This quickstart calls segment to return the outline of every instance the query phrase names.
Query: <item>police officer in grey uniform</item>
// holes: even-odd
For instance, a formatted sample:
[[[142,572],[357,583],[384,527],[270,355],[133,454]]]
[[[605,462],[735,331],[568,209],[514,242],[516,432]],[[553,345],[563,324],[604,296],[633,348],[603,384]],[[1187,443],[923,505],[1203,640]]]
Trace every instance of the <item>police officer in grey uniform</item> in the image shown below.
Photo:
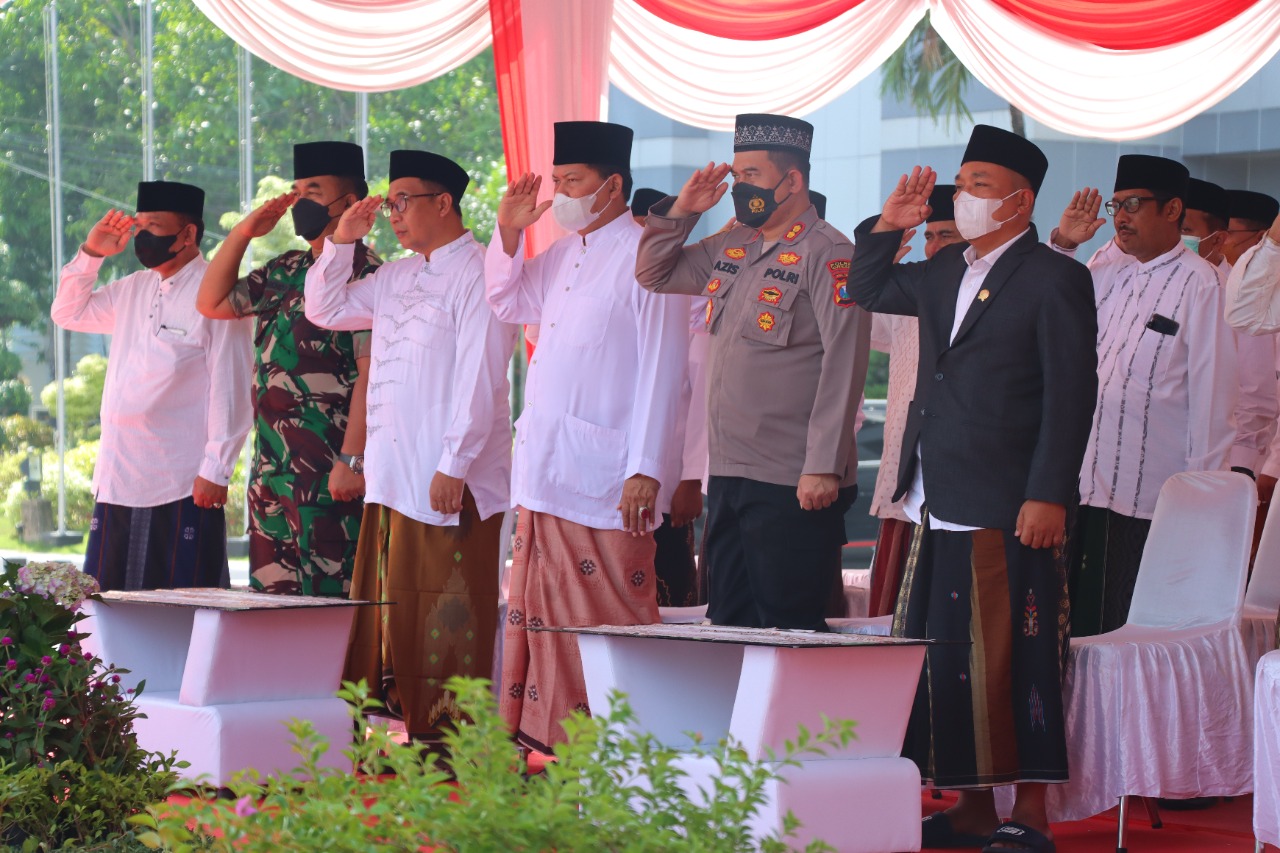
[[[637,257],[636,279],[647,290],[704,297],[705,322],[712,339],[708,393],[710,469],[706,553],[710,582],[708,615],[715,624],[825,630],[824,609],[840,571],[840,550],[845,542],[843,515],[856,497],[855,419],[865,379],[871,318],[848,297],[846,285],[853,251],[849,239],[819,218],[808,193],[812,125],[786,116],[750,114],[737,116],[733,166],[712,164],[694,173],[676,198],[668,197],[651,207]],[[693,245],[684,246],[700,216],[724,196],[732,172],[736,225]]]

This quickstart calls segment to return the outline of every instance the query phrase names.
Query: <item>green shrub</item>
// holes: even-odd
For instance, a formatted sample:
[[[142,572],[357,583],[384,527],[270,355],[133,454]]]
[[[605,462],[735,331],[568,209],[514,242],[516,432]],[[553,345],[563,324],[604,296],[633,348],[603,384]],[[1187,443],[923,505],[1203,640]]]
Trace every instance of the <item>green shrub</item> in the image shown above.
[[[732,853],[748,850],[783,851],[798,823],[789,815],[782,837],[752,838],[746,827],[764,802],[766,785],[799,757],[851,739],[853,723],[830,724],[816,736],[803,730],[775,762],[755,762],[730,742],[682,753],[659,745],[653,738],[626,730],[635,717],[621,696],[613,696],[610,713],[597,718],[576,714],[564,723],[568,741],[557,748],[557,759],[540,775],[524,779],[507,727],[498,714],[490,687],[482,680],[452,678],[448,684],[471,721],[445,736],[450,755],[442,763],[411,745],[398,745],[381,727],[343,753],[351,760],[346,769],[325,769],[318,763],[330,747],[306,721],[290,724],[302,763],[293,773],[261,780],[250,771],[231,783],[241,798],[233,804],[198,800],[152,808],[133,819],[148,847],[183,852],[206,849],[239,853],[325,852],[332,853],[388,853],[395,851],[581,851]],[[673,762],[690,753],[714,757],[720,767],[720,780],[705,798],[688,797],[679,784],[684,775]],[[346,685],[341,695],[350,702],[360,731],[364,728],[363,710],[372,709],[364,685]],[[379,779],[351,774],[353,766],[383,774]],[[833,849],[815,841],[808,851]]]
[[[32,398],[30,388],[22,379],[10,379],[8,380],[0,380],[0,416],[19,415],[25,415],[30,411]]]
[[[15,414],[0,418],[0,451],[7,453],[22,453],[34,449],[46,449],[54,447],[54,433],[51,426],[22,414]]]
[[[0,724],[0,843],[25,851],[56,850],[68,845],[80,850],[88,843],[105,841],[128,834],[127,818],[163,798],[176,779],[177,757],[150,753],[139,746],[132,725],[140,715],[134,703],[134,689],[121,688],[121,671],[84,652],[79,642],[87,636],[75,628],[86,617],[79,610],[80,603],[97,589],[95,581],[67,563],[18,564],[6,562],[0,575],[0,695],[4,701]]]
[[[69,445],[95,436],[100,429],[100,413],[107,368],[107,357],[97,354],[89,354],[80,359],[71,375],[64,382],[64,391],[67,433]],[[40,393],[41,402],[48,411],[54,414],[57,410],[56,398],[57,382],[45,386]]]

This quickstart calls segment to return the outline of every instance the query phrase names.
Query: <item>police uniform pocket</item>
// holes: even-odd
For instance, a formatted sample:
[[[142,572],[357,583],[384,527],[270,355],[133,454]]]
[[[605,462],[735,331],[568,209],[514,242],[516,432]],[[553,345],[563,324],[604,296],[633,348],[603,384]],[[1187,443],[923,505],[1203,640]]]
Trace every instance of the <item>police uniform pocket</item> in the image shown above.
[[[767,304],[757,303],[749,307],[743,326],[742,337],[758,342],[779,347],[787,345],[794,317],[792,313]]]

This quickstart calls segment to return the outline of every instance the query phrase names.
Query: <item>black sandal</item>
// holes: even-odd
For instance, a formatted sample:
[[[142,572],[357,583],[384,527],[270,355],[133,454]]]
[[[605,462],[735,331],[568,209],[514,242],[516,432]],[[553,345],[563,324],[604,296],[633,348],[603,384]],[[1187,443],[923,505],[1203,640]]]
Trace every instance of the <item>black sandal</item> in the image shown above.
[[[986,845],[980,853],[1018,853],[1018,851],[1031,851],[1031,853],[1055,853],[1056,845],[1054,841],[1036,829],[1021,823],[1010,821],[1000,826],[986,841]]]
[[[946,812],[937,812],[922,819],[922,848],[979,848],[988,840],[987,836],[969,833],[956,832]]]

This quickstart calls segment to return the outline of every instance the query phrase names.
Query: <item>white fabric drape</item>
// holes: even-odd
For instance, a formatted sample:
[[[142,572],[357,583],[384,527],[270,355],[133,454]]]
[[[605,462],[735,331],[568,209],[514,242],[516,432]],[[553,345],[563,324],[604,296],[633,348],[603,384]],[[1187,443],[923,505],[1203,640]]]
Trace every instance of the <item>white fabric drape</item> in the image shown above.
[[[1260,0],[1233,19],[1195,38],[1157,49],[1116,51],[1054,34],[988,0],[864,0],[848,12],[798,35],[763,41],[726,39],[675,26],[644,10],[633,0],[617,0],[612,13],[609,76],[618,87],[657,112],[697,126],[726,131],[739,111],[774,111],[803,116],[830,102],[875,70],[900,44],[927,9],[938,32],[980,81],[1048,127],[1083,136],[1120,140],[1147,137],[1173,128],[1226,97],[1280,50],[1280,1]],[[272,64],[305,79],[348,91],[379,91],[415,85],[449,71],[481,51],[491,40],[487,0],[194,0],[200,9],[239,43]],[[531,88],[560,86],[560,81],[600,72],[579,65],[582,45],[550,31],[546,48],[554,52],[554,74],[530,80]],[[546,21],[552,29],[572,23],[573,6]],[[525,29],[546,11],[530,0]]]
[[[633,0],[615,0],[612,59],[609,71],[612,82],[637,101],[664,115],[692,125],[717,130],[732,130],[736,113],[764,111],[803,116],[832,101],[876,69],[899,46],[927,10],[926,0],[867,0],[830,22],[798,35],[766,41],[742,41],[715,37],[675,26],[644,10]]]
[[[988,87],[1046,126],[1081,136],[1120,140],[1148,137],[1176,127],[1226,97],[1264,65],[1280,48],[1280,2],[1258,2],[1240,15],[1201,36],[1160,49],[1119,52],[1060,38],[1009,13],[990,0],[930,0],[932,25],[969,70]]]
[[[1280,846],[1280,651],[1266,656],[1257,669],[1255,697],[1255,757],[1254,830],[1257,841]]]
[[[449,72],[481,52],[492,40],[488,0],[193,0],[198,8],[233,40],[267,62],[298,77],[340,90],[374,92],[408,88]]]

